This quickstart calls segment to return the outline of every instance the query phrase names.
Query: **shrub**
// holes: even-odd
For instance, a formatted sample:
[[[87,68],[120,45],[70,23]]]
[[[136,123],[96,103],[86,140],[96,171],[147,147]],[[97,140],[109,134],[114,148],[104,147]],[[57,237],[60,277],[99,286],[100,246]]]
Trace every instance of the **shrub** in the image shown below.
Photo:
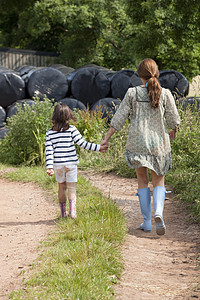
[[[75,115],[77,120],[73,123],[80,132],[85,140],[88,141],[92,142],[97,143],[101,142],[103,138],[107,128],[106,125],[106,119],[102,118],[103,114],[100,109],[98,109],[92,112],[91,113],[88,106],[86,111],[79,110],[74,112]]]
[[[41,102],[37,97],[34,99],[37,105],[33,106],[25,105],[23,108],[18,105],[18,113],[10,118],[8,118],[7,126],[9,133],[1,143],[0,156],[1,161],[16,165],[23,164],[29,165],[38,164],[45,164],[45,142],[46,132],[51,126],[51,122],[50,122],[54,107],[53,102],[46,98]],[[74,124],[86,140],[93,142],[100,143],[104,136],[106,129],[106,120],[102,118],[102,112],[99,110],[90,113],[89,107],[86,112],[80,110],[74,112],[77,120]],[[77,147],[78,154],[81,148]]]
[[[9,117],[6,126],[8,129],[8,134],[4,140],[1,143],[0,153],[1,161],[15,165],[24,163],[25,164],[45,164],[45,133],[51,126],[50,122],[54,107],[53,108],[52,102],[46,98],[41,102],[36,96],[34,100],[36,102],[35,106],[24,105],[23,109],[18,105],[18,113],[10,118]]]
[[[200,124],[199,120],[200,114],[195,105],[192,107],[187,107],[186,111],[179,110],[181,118],[181,122],[176,139],[172,143],[173,166],[173,170],[167,174],[166,178],[169,183],[173,186],[176,193],[179,198],[188,202],[194,212],[196,217],[200,219],[200,171],[199,173],[200,165],[200,132],[199,128]]]
[[[127,137],[129,125],[129,119],[125,123],[125,124],[121,130],[116,132],[111,138],[109,142],[109,148],[107,152],[102,154],[85,151],[80,150],[80,167],[85,168],[91,167],[91,168],[95,167],[96,170],[103,172],[113,172],[119,176],[130,177],[135,177],[136,175],[135,170],[129,168],[125,160],[124,155],[125,148]],[[106,126],[106,122],[104,119],[104,123],[99,133],[99,137],[93,142],[101,142],[106,134],[108,130],[108,126]],[[98,125],[95,126],[98,128]]]

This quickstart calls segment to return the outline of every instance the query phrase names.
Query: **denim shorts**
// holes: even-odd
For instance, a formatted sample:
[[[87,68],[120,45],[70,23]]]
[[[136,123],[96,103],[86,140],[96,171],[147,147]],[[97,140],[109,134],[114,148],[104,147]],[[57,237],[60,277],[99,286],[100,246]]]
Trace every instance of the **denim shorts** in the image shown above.
[[[69,182],[69,183],[73,182],[77,182],[77,165],[65,166],[66,165],[58,166],[54,165],[54,171],[56,179],[56,181],[60,183]]]

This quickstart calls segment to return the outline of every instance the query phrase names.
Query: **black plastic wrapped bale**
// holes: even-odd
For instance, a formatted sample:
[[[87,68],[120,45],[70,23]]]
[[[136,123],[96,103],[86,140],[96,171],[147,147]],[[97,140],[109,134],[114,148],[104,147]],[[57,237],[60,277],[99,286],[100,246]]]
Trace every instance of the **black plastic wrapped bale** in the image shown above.
[[[118,72],[112,70],[106,69],[101,69],[101,72],[104,73],[105,76],[109,79],[111,79],[114,75],[115,74]]]
[[[27,87],[28,93],[30,98],[35,97],[33,96],[38,96],[41,101],[44,97],[45,94],[49,99],[53,99],[56,101],[63,99],[66,95],[68,91],[68,85],[66,77],[63,73],[53,68],[49,67],[45,67],[45,68],[36,69],[31,75],[28,82]]]
[[[192,111],[196,109],[199,110],[200,110],[200,97],[185,97],[183,98],[179,98],[178,102],[178,106],[183,110],[187,110],[186,109],[188,106]]]
[[[71,82],[75,74],[76,70],[74,68],[68,67],[64,65],[60,64],[54,64],[49,67],[51,67],[56,69],[63,73],[66,76],[68,87],[67,95],[65,96],[71,96]]]
[[[115,113],[121,102],[120,101],[113,98],[102,98],[102,99],[98,101],[94,104],[93,104],[91,108],[91,112],[99,109],[102,113],[102,118],[107,118],[108,123],[109,123],[112,117]]]
[[[68,84],[71,85],[71,83],[75,75],[81,70],[85,68],[89,68],[94,67],[92,68],[100,69],[100,67],[94,64],[88,64],[84,65],[78,68],[73,70],[67,74],[66,73]]]
[[[133,86],[132,83],[131,77],[134,75],[135,71],[131,70],[120,70],[110,78],[111,82],[111,92],[112,98],[113,98],[117,99],[118,97],[121,101],[123,99],[128,89],[129,88]]]
[[[20,77],[20,75],[15,72],[11,70],[4,70],[0,72],[0,106],[6,108],[17,100],[22,99],[24,99],[26,95],[25,90],[25,84],[24,80]]]
[[[66,104],[71,110],[75,110],[74,109],[86,111],[87,110],[85,105],[80,101],[76,99],[72,98],[68,97],[70,98],[65,98],[59,101],[60,102]]]
[[[78,70],[72,80],[71,85],[71,91],[74,98],[82,102],[87,106],[87,104],[90,106],[100,99],[105,97],[109,94],[110,90],[110,82],[106,76],[102,73],[100,69],[89,67],[87,68],[82,68]]]
[[[34,106],[36,105],[35,101],[34,101],[30,99],[22,99],[24,100],[19,100],[14,103],[11,105],[7,107],[6,112],[6,118],[8,118],[12,117],[12,116],[17,114],[18,110],[18,106],[20,106],[23,110],[24,106],[25,105]]]
[[[36,69],[36,67],[28,65],[23,65],[21,66],[16,68],[15,71],[19,73],[20,75],[21,76],[22,76],[27,73],[29,72],[29,70],[33,68]]]
[[[79,70],[85,68],[92,68],[90,67],[95,68],[101,70],[105,69],[108,70],[108,69],[102,66],[94,64],[86,64],[81,66],[76,70]]]
[[[159,78],[160,83],[162,87],[169,89],[176,98],[183,97],[187,96],[189,91],[189,82],[184,75],[177,71],[171,70],[162,70],[164,71],[160,71]]]
[[[65,75],[67,75],[75,70],[74,68],[66,66],[62,64],[55,64],[48,66],[56,69],[63,73]]]
[[[4,125],[4,123],[6,119],[6,113],[5,109],[1,106],[0,107],[0,127],[3,127]]]
[[[8,70],[12,71],[11,70],[7,68],[0,65],[0,72],[5,71],[10,71]]]
[[[131,77],[132,88],[133,87],[139,86],[143,84],[142,81],[138,75],[136,71]]]
[[[85,68],[89,68],[94,67],[92,68],[100,69],[100,67],[94,64],[86,64],[88,65],[84,65],[78,68],[73,70],[67,74],[66,73],[67,80],[69,85],[71,85],[71,83],[73,79],[76,74],[77,73],[81,70]],[[102,72],[102,69],[101,70]]]
[[[26,85],[27,83],[28,82],[31,75],[36,69],[40,69],[33,66],[23,65],[25,66],[22,66],[16,69],[16,70],[20,75],[24,81],[25,83]]]
[[[4,139],[6,134],[8,134],[8,129],[6,127],[2,127],[1,129],[0,127],[0,139]]]
[[[77,70],[75,70],[71,72],[66,75],[67,81],[70,88],[71,86],[71,84],[73,79],[77,72]]]
[[[87,64],[80,67],[80,68],[75,71],[77,71],[84,68],[93,67],[99,70],[103,73],[104,73],[104,75],[108,78],[109,78],[115,74],[117,72],[112,70],[111,70],[105,67],[99,66],[100,65],[91,64]]]

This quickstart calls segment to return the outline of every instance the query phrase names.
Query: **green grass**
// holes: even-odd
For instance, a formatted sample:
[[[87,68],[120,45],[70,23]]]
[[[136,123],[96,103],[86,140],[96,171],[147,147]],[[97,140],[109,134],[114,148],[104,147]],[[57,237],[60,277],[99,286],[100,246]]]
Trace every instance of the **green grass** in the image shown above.
[[[125,236],[127,230],[124,217],[112,200],[106,198],[83,177],[79,177],[77,187],[77,210],[78,216],[76,220],[68,219],[59,219],[57,225],[55,232],[47,241],[42,244],[42,253],[39,259],[33,266],[33,273],[29,279],[24,283],[25,288],[11,294],[10,299],[90,299],[113,299],[113,284],[117,283],[117,278],[120,278],[123,266],[122,264],[120,247]],[[56,198],[57,188],[57,183],[52,179],[45,175],[45,169],[40,167],[19,167],[14,172],[4,173],[4,177],[14,180],[35,182],[45,189],[51,190]],[[5,167],[1,163],[0,170],[2,171]]]
[[[200,112],[194,106],[193,111],[189,108],[185,111],[180,110],[181,122],[176,139],[172,143],[173,170],[168,173],[166,177],[166,181],[172,185],[176,194],[179,199],[188,203],[188,207],[191,214],[192,220],[198,222],[200,221],[200,129]]]

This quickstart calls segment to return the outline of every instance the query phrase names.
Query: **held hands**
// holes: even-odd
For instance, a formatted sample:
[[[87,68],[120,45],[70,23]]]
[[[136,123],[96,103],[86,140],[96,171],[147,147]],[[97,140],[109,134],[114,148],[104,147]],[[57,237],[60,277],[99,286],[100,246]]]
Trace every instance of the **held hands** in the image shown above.
[[[109,143],[108,142],[104,140],[100,145],[100,150],[99,151],[103,153],[105,153],[107,150],[109,146]]]
[[[54,170],[49,168],[50,169],[47,169],[46,173],[48,174],[46,175],[53,176],[54,174]]]
[[[114,134],[116,130],[114,128],[110,127],[110,130],[109,128],[108,132],[105,137],[103,141],[100,146],[100,152],[106,152],[109,146],[109,140],[113,134]]]

